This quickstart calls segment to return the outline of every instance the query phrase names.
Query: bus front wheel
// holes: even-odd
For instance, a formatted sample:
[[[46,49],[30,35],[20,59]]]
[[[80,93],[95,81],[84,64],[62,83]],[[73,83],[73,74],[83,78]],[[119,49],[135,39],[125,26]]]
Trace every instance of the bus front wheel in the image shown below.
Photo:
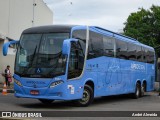
[[[94,97],[94,93],[92,87],[88,85],[85,85],[84,88],[83,95],[82,99],[76,101],[77,105],[80,106],[85,107],[89,105],[93,102]]]
[[[54,100],[42,99],[40,99],[38,100],[44,104],[49,104],[53,102]]]

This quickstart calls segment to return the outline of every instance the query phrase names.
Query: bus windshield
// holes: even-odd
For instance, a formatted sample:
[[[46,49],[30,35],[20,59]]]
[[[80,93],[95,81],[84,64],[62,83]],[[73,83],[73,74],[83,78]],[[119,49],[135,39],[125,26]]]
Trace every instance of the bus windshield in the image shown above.
[[[19,45],[16,57],[15,66],[15,73],[20,76],[23,77],[29,77],[36,78],[34,77],[52,78],[58,75],[62,75],[65,73],[66,59],[62,54],[62,45],[64,40],[69,38],[69,33],[50,33],[46,34],[23,34],[21,37],[20,41],[20,45]]]

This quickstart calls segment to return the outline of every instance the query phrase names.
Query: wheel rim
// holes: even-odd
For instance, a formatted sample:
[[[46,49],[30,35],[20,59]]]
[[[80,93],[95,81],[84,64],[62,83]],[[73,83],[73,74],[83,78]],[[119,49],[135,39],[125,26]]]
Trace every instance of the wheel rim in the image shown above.
[[[90,92],[89,91],[85,89],[83,93],[83,97],[80,101],[81,104],[85,104],[89,102],[90,98]]]
[[[145,90],[145,86],[143,85],[141,89],[141,93],[143,97]]]
[[[142,89],[141,92],[143,96],[144,94],[144,87],[142,85]]]
[[[139,87],[137,85],[136,96],[139,97],[140,93]]]

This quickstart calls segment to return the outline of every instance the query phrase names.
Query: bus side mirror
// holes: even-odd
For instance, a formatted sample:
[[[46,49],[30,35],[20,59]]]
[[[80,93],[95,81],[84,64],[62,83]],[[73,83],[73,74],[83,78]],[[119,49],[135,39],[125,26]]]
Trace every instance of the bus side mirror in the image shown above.
[[[4,43],[3,46],[3,55],[6,56],[7,56],[8,52],[8,48],[12,45],[14,44],[18,44],[20,42],[18,41],[9,41],[11,42]]]
[[[77,42],[79,40],[75,39],[67,39],[63,41],[62,52],[63,55],[69,55],[71,47],[71,42]]]

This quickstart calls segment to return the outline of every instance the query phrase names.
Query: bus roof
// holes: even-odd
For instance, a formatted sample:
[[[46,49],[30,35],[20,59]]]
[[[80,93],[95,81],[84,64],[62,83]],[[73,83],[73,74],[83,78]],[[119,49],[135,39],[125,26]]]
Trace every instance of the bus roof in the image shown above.
[[[24,30],[22,34],[26,34],[37,33],[48,33],[59,32],[66,33],[70,33],[71,29],[76,25],[50,25],[46,26],[41,26],[29,28],[25,30]]]

